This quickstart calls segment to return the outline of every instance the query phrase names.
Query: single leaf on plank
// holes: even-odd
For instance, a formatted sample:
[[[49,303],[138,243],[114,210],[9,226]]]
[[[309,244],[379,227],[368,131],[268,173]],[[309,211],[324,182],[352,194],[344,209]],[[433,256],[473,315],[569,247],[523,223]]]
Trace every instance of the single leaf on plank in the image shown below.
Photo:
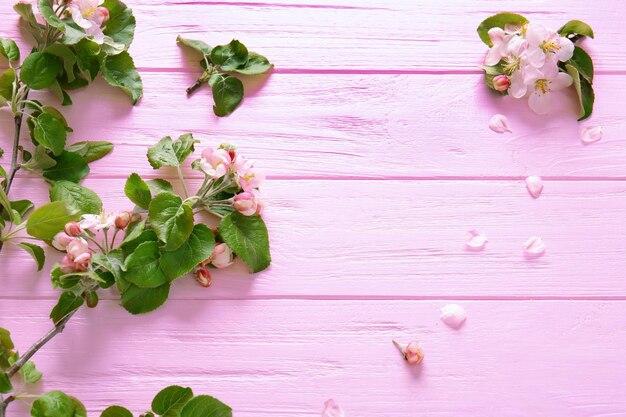
[[[37,264],[37,271],[41,271],[44,265],[45,261],[45,254],[43,249],[39,246],[31,243],[25,242],[21,242],[17,245],[30,254]]]
[[[196,266],[210,257],[214,249],[215,243],[215,238],[213,233],[209,227],[203,224],[196,224],[192,232],[187,241],[174,251],[162,251],[159,262],[162,271],[170,282],[188,273]]]
[[[203,41],[199,40],[188,39],[181,37],[179,34],[176,39],[178,44],[188,47],[204,56],[211,56],[212,47]]]
[[[106,57],[103,62],[102,67],[102,73],[103,77],[110,85],[121,88],[131,99],[133,104],[137,104],[143,93],[143,87],[141,78],[135,67],[132,57],[127,52],[123,52],[116,55]]]
[[[49,192],[51,201],[64,201],[69,205],[77,210],[81,214],[99,214],[102,210],[102,202],[99,197],[94,191],[75,183],[62,180],[53,182]]]
[[[226,116],[232,113],[242,101],[244,92],[244,88],[242,82],[235,77],[223,74],[220,74],[211,78],[210,83],[215,104],[213,108],[216,115],[222,117]]]
[[[193,392],[191,388],[172,385],[160,391],[153,400],[151,406],[153,412],[162,417],[180,417],[180,412],[187,402],[193,398]]]
[[[183,204],[182,199],[178,196],[171,193],[159,193],[151,202],[149,206],[149,220],[151,225],[159,239],[164,244],[162,250],[171,251],[178,249],[188,238],[191,233],[194,226],[194,218],[192,209],[187,204]]]
[[[217,230],[224,241],[233,251],[238,256],[248,265],[253,272],[258,272],[269,267],[271,260],[268,232],[265,224],[260,216],[256,215],[250,216],[245,216],[238,212],[233,212],[222,219]]]
[[[125,260],[125,267],[126,271],[121,274],[124,279],[141,288],[156,288],[168,282],[168,280],[160,267],[159,261],[160,255],[159,247],[157,242],[144,242],[137,247]]]

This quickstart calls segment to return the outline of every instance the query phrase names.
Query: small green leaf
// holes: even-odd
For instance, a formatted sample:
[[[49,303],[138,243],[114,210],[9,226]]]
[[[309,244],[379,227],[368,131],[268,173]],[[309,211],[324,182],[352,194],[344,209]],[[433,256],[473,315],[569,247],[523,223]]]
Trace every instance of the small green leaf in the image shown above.
[[[39,246],[31,243],[26,242],[22,242],[17,245],[30,254],[37,263],[37,271],[41,271],[44,265],[45,261],[45,254],[43,249]]]
[[[39,90],[49,87],[55,81],[61,70],[61,60],[56,56],[42,52],[32,52],[23,62],[21,68],[21,80],[32,89]]]
[[[213,251],[215,244],[215,238],[213,233],[209,227],[203,224],[196,224],[192,232],[187,241],[174,251],[162,251],[159,262],[160,268],[164,273],[168,280],[172,281],[188,273],[196,266],[210,257]]]
[[[141,78],[135,67],[132,57],[126,52],[119,53],[121,54],[106,57],[103,62],[102,67],[102,74],[104,79],[112,86],[121,88],[131,99],[133,104],[137,104],[143,93],[143,87]]]
[[[148,149],[147,156],[150,163],[153,168],[156,169],[166,166],[177,167],[195,150],[194,145],[199,142],[193,138],[192,134],[188,133],[180,136],[176,141],[172,141],[171,137],[167,136],[163,138],[156,144],[152,147]]]
[[[79,155],[72,152],[65,151],[59,156],[54,158],[56,162],[56,165],[43,171],[43,175],[47,180],[58,181],[64,180],[77,183],[88,174],[90,170],[88,165],[84,159]]]
[[[221,74],[216,77],[211,85],[212,89],[213,97],[215,104],[213,108],[216,115],[222,117],[229,115],[234,111],[243,99],[244,89],[242,82],[237,78],[227,75]]]
[[[13,86],[16,76],[15,70],[13,68],[9,68],[0,75],[0,96],[9,101],[12,99],[13,91]]]
[[[162,305],[167,299],[169,295],[170,285],[169,283],[156,288],[141,288],[131,284],[124,292],[122,296],[122,306],[132,314],[143,314],[154,310]]]
[[[558,30],[558,33],[562,36],[569,37],[570,35],[587,36],[594,39],[594,34],[592,28],[587,24],[579,20],[571,20]]]
[[[0,54],[4,56],[7,60],[11,62],[15,62],[19,61],[20,57],[20,51],[16,43],[12,39],[0,37]]]
[[[82,141],[69,145],[65,150],[76,153],[82,157],[88,163],[98,160],[102,158],[108,154],[113,150],[113,145],[111,142],[101,141]]]
[[[178,249],[189,237],[194,227],[194,218],[192,209],[187,204],[183,204],[182,199],[178,196],[171,193],[162,193],[153,198],[149,206],[149,220],[160,241],[164,242],[163,250],[170,251]]]
[[[146,181],[151,192],[155,195],[164,192],[168,192],[173,193],[173,188],[171,183],[166,180],[162,179],[154,179]]]
[[[20,216],[23,217],[34,207],[33,203],[29,200],[15,200],[10,202],[11,204],[11,208],[19,213]]]
[[[61,294],[58,302],[50,313],[50,317],[55,325],[82,306],[84,302],[83,298],[69,291],[65,291]]]
[[[130,46],[134,38],[134,34],[136,26],[136,21],[131,9],[126,6],[122,1],[116,0],[107,0],[101,5],[109,10],[109,19],[103,31],[105,35],[111,38],[117,43],[123,44],[126,50]]]
[[[127,197],[134,203],[138,206],[144,209],[148,209],[150,203],[152,199],[152,196],[149,188],[145,181],[136,173],[132,173],[127,180],[125,186],[124,190]]]
[[[176,40],[178,44],[188,47],[198,52],[204,56],[211,56],[212,47],[207,44],[203,41],[199,40],[186,39],[178,35]]]
[[[42,112],[34,121],[35,124],[34,133],[35,138],[39,144],[52,151],[55,156],[58,156],[62,154],[64,149],[67,137],[66,127],[63,121],[58,118],[50,112]]]
[[[98,195],[93,191],[76,183],[61,180],[53,183],[49,193],[51,201],[65,201],[68,205],[72,207],[81,214],[99,214],[102,210],[102,202]]]
[[[4,394],[12,392],[13,388],[12,384],[8,376],[5,372],[0,372],[0,394]]]
[[[43,205],[36,209],[29,217],[26,224],[28,234],[42,240],[51,240],[58,232],[62,230],[67,222],[76,220],[81,216],[76,210],[66,205],[65,202],[59,201]]]
[[[573,79],[574,86],[576,90],[581,108],[578,120],[581,121],[589,117],[592,114],[595,97],[592,85],[583,77],[581,77],[577,69],[572,64],[566,64],[566,69],[568,73]]]
[[[233,39],[228,45],[219,45],[212,49],[211,54],[211,60],[215,65],[219,65],[223,71],[231,71],[245,64],[248,58],[248,50],[242,43],[237,40]]]
[[[126,271],[121,275],[124,279],[141,288],[156,288],[168,282],[168,280],[159,266],[159,262],[160,254],[157,242],[144,242],[137,247],[125,260],[125,267]]]
[[[20,368],[19,372],[22,376],[25,381],[29,384],[34,384],[38,382],[42,377],[42,373],[36,369],[34,362],[29,360]]]
[[[224,241],[234,252],[238,256],[248,265],[253,272],[258,272],[268,267],[271,261],[268,232],[264,222],[259,215],[245,216],[238,212],[233,212],[222,219],[218,228],[220,235]]]
[[[266,57],[263,56],[254,52],[250,52],[248,56],[247,62],[241,66],[232,71],[246,75],[257,75],[265,73],[270,70],[273,66]]]
[[[581,47],[575,46],[572,58],[566,63],[573,65],[577,70],[583,78],[584,77],[589,83],[593,84],[594,69],[592,60],[590,56]]]
[[[85,408],[81,402],[75,398],[68,395],[60,391],[51,391],[42,395],[33,402],[30,413],[32,417],[86,417],[86,412]]]
[[[506,24],[519,25],[523,25],[529,22],[523,15],[511,13],[499,13],[486,19],[478,26],[477,31],[480,38],[485,44],[491,47],[492,43],[487,32],[494,27],[504,28]]]
[[[195,397],[189,401],[187,403],[181,411],[180,417],[232,417],[232,409],[228,406],[215,398],[207,395],[201,395]]]
[[[177,140],[173,142],[172,146],[179,164],[182,164],[187,157],[195,151],[194,145],[200,141],[194,139],[192,133],[188,133],[180,136]]]
[[[105,409],[100,416],[101,417],[133,417],[132,413],[127,409],[123,407],[115,405],[114,405]]]
[[[187,402],[193,398],[193,392],[191,388],[173,385],[165,388],[158,393],[153,400],[151,406],[153,412],[162,417],[180,417],[180,412]]]

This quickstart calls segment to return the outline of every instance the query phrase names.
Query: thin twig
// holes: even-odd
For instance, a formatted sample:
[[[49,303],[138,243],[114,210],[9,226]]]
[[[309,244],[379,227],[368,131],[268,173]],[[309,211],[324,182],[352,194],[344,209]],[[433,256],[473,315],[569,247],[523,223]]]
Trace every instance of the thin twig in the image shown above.
[[[9,403],[13,402],[16,398],[16,397],[12,395],[6,398],[7,399],[2,399],[2,397],[0,394],[0,417],[5,417],[6,411],[6,409]]]

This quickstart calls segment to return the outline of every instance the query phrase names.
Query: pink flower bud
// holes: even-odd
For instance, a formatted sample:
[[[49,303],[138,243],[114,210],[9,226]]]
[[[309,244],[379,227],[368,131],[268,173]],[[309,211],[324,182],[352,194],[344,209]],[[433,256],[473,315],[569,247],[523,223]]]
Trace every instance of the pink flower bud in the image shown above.
[[[74,263],[68,256],[64,256],[60,263],[60,269],[62,273],[66,274],[74,271],[75,264]]]
[[[258,204],[256,197],[252,192],[244,192],[235,196],[233,205],[236,210],[242,214],[246,216],[252,216],[257,212]]]
[[[110,13],[108,9],[104,7],[98,7],[96,11],[100,16],[101,17],[101,21],[100,25],[102,25],[108,21],[110,17]]]
[[[392,341],[400,351],[407,362],[411,365],[415,365],[421,363],[424,357],[424,354],[420,344],[416,341],[413,341],[406,345],[402,344],[395,340]]]
[[[66,250],[68,254],[69,259],[75,262],[77,258],[86,253],[90,253],[87,241],[83,238],[77,237],[72,240],[67,246]]]
[[[64,232],[59,232],[54,237],[51,243],[54,248],[61,251],[65,251],[67,247],[74,239],[72,236],[70,236]]]
[[[64,232],[68,235],[74,237],[80,236],[82,234],[82,230],[78,222],[73,221],[68,223],[67,223],[64,228]]]
[[[492,79],[493,86],[496,91],[502,92],[507,91],[511,84],[509,77],[505,75],[497,75]]]
[[[115,217],[115,224],[116,228],[121,229],[125,229],[132,220],[133,218],[133,213],[129,211],[124,211],[120,213]]]
[[[215,247],[212,255],[210,259],[213,266],[219,269],[228,267],[233,264],[233,260],[234,256],[232,250],[224,243],[218,243]]]
[[[88,269],[92,256],[91,252],[87,252],[80,255],[74,259],[74,267],[75,271],[80,272],[82,272]]]
[[[199,268],[195,273],[195,278],[198,283],[203,287],[207,287],[211,286],[212,281],[211,276],[208,270],[204,268]]]

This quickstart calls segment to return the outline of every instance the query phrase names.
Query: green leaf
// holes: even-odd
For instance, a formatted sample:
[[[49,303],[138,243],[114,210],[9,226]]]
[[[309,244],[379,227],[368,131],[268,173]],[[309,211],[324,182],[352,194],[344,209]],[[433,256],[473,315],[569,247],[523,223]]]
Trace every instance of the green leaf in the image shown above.
[[[98,160],[102,158],[108,154],[113,150],[113,145],[111,142],[101,141],[81,141],[68,146],[65,150],[76,153],[82,157],[88,163]]]
[[[68,205],[72,207],[81,214],[99,214],[102,210],[102,201],[96,193],[90,189],[69,181],[60,180],[53,183],[49,193],[51,201],[65,201]]]
[[[153,400],[151,406],[153,412],[162,417],[180,417],[180,412],[187,402],[193,398],[193,392],[191,388],[172,385],[160,391]]]
[[[125,260],[125,267],[126,271],[122,275],[124,279],[141,288],[155,288],[169,282],[161,269],[159,265],[160,252],[157,242],[144,242],[137,247]]]
[[[56,165],[43,171],[43,176],[47,179],[54,181],[66,180],[77,183],[89,173],[89,167],[85,160],[79,155],[72,152],[64,151],[61,155],[55,158]]]
[[[0,394],[4,394],[12,392],[13,388],[12,384],[8,376],[5,372],[0,372]]]
[[[140,237],[144,230],[145,226],[146,220],[139,220],[141,221],[136,221],[129,224],[126,229],[124,239],[122,242],[122,244],[136,239]],[[156,242],[156,236],[154,240]]]
[[[86,411],[84,406],[77,399],[66,394],[60,391],[51,391],[42,395],[33,402],[30,413],[32,417],[86,417]]]
[[[212,89],[213,97],[215,104],[213,108],[216,115],[222,117],[229,115],[234,111],[243,99],[244,89],[242,82],[237,78],[227,75],[221,74],[216,77],[211,85]]]
[[[32,89],[39,90],[46,88],[52,85],[61,71],[61,61],[57,56],[42,52],[32,52],[23,62],[21,68],[21,80]]]
[[[18,212],[21,217],[24,217],[28,211],[29,211],[34,207],[33,203],[29,200],[15,200],[10,202],[11,204],[11,208],[16,211]]]
[[[567,63],[575,67],[581,76],[585,78],[589,83],[593,84],[594,69],[592,60],[590,56],[580,47],[576,46],[572,57]]]
[[[268,233],[266,226],[261,217],[257,215],[249,216],[245,216],[238,212],[233,212],[222,219],[218,228],[219,233],[223,240],[234,252],[238,256],[251,268],[252,272],[258,272],[268,267],[271,261]]]
[[[271,69],[274,65],[270,63],[268,59],[261,55],[254,52],[250,52],[248,56],[247,62],[243,65],[233,70],[235,72],[240,73],[246,75],[257,75],[265,73]]]
[[[169,281],[172,281],[188,273],[196,266],[210,257],[214,249],[215,243],[215,238],[213,233],[209,227],[203,224],[196,224],[192,232],[187,241],[174,251],[162,251],[161,256],[159,261],[160,267]]]
[[[155,195],[164,192],[168,192],[173,193],[173,188],[171,183],[166,180],[162,179],[154,179],[146,181],[151,192]]]
[[[84,39],[74,46],[77,59],[77,64],[82,73],[86,75],[89,79],[94,80],[100,70],[103,58],[100,55],[101,48],[97,43],[86,39]]]
[[[38,382],[42,377],[42,373],[36,369],[34,362],[29,360],[20,368],[19,372],[22,376],[25,381],[29,384],[34,384]]]
[[[136,173],[132,173],[127,180],[125,186],[124,190],[127,197],[134,203],[138,206],[144,209],[148,209],[150,203],[152,199],[152,196],[149,188],[145,181]]]
[[[9,101],[12,99],[13,91],[13,85],[16,76],[14,68],[9,68],[0,75],[0,96]]]
[[[172,141],[171,137],[167,136],[163,138],[156,144],[152,147],[148,149],[147,156],[151,165],[155,170],[164,166],[178,167],[189,155],[195,151],[194,144],[200,142],[193,138],[192,134],[188,133],[180,136],[176,141]]]
[[[121,88],[131,99],[133,104],[137,104],[143,93],[143,87],[141,78],[135,67],[133,60],[127,52],[119,53],[121,54],[106,57],[103,62],[102,67],[102,73],[103,77],[110,85]]]
[[[68,291],[65,291],[61,294],[58,302],[50,313],[50,317],[55,325],[57,324],[66,317],[70,314],[78,309],[83,305],[84,301],[82,297],[76,295],[72,292]]]
[[[8,217],[7,221],[8,220],[12,222],[16,224],[17,220],[12,209],[10,201],[8,197],[5,192],[3,187],[0,187],[0,205],[4,210],[4,211]]]
[[[59,201],[43,205],[36,209],[29,217],[26,223],[26,228],[29,235],[44,240],[51,240],[58,232],[62,230],[67,222],[77,220],[81,215],[64,202]]]
[[[59,44],[52,44],[47,47],[43,52],[56,56],[60,58],[63,64],[65,74],[69,83],[73,82],[75,78],[74,73],[74,67],[77,63],[77,58],[75,53],[67,45]]]
[[[105,26],[103,31],[105,35],[110,37],[117,43],[123,44],[127,50],[130,46],[133,40],[136,26],[136,21],[131,9],[126,6],[122,1],[116,0],[107,0],[101,5],[109,10],[109,19]]]
[[[529,22],[523,15],[511,13],[499,13],[486,19],[478,26],[477,31],[480,38],[485,44],[491,47],[492,43],[487,32],[494,27],[504,28],[506,24],[519,25],[523,25]]]
[[[122,296],[122,306],[132,314],[143,314],[154,310],[162,305],[167,299],[169,295],[170,284],[168,283],[159,287],[147,289],[145,288],[141,288],[131,284],[124,292]]]
[[[189,238],[194,226],[194,218],[192,209],[187,204],[183,204],[182,199],[178,196],[171,193],[162,193],[153,198],[149,206],[149,221],[160,241],[164,242],[163,250],[172,251],[180,247]]]
[[[12,39],[0,37],[0,54],[4,56],[7,60],[11,62],[15,62],[19,61],[20,57],[20,51],[16,43]]]
[[[83,30],[74,23],[72,19],[62,19],[57,16],[53,8],[52,1],[50,0],[39,0],[38,7],[41,14],[50,26],[60,30],[64,35],[60,42],[69,45],[73,45],[77,43],[87,36]]]
[[[242,43],[237,40],[233,39],[228,45],[219,45],[212,49],[211,54],[211,61],[215,64],[220,66],[223,71],[231,71],[245,64],[248,58],[248,50]]]
[[[44,170],[52,167],[56,165],[56,161],[49,155],[45,147],[38,145],[35,149],[35,153],[29,161],[24,164],[22,164],[22,168],[29,170],[37,170],[39,169]]]
[[[188,47],[198,52],[204,56],[211,56],[212,47],[207,44],[203,41],[199,40],[186,39],[178,35],[176,40],[178,44]]]
[[[124,268],[125,268],[123,255],[119,249],[111,251],[106,255],[99,253],[94,253],[92,259],[92,264],[99,266],[105,269],[112,274],[115,280],[120,279],[123,273]]]
[[[228,406],[215,398],[207,395],[201,395],[195,397],[188,402],[181,411],[180,416],[183,417],[232,417],[232,409]]]
[[[558,33],[562,36],[569,37],[569,35],[582,36],[587,36],[594,39],[594,34],[592,28],[587,24],[579,20],[571,20],[558,30]]]
[[[39,246],[31,243],[26,242],[22,242],[17,245],[30,254],[37,263],[37,271],[41,271],[44,265],[45,261],[45,254],[43,249]]]
[[[35,138],[39,144],[52,151],[55,156],[59,156],[63,153],[67,137],[66,127],[63,121],[50,112],[42,112],[34,121],[35,125],[34,130],[34,134]]]
[[[125,239],[121,247],[124,256],[128,256],[135,251],[138,246],[145,242],[159,242],[155,232],[152,230],[143,230],[139,236],[135,238],[131,239]]]
[[[101,417],[133,417],[132,413],[127,409],[123,407],[115,405],[114,405],[105,409],[100,416]]]
[[[581,121],[589,117],[592,114],[595,97],[592,85],[583,77],[581,77],[577,69],[572,64],[566,64],[566,69],[568,73],[573,79],[574,86],[576,90],[581,108],[578,120]]]

